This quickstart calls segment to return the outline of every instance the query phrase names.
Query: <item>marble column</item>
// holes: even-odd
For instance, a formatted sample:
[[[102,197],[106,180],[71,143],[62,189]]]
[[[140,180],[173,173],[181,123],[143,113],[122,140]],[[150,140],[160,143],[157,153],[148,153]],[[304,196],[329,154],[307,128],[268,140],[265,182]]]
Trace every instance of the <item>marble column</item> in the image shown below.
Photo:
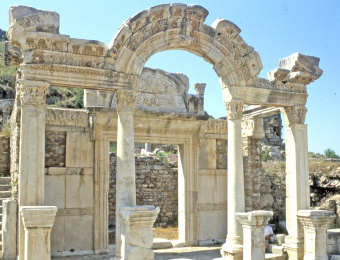
[[[45,149],[45,104],[46,94],[49,84],[50,83],[39,81],[32,81],[19,79],[17,83],[17,97],[21,104],[20,138],[19,165],[19,186],[18,201],[19,207],[24,206],[39,206],[44,204],[44,179]],[[19,259],[24,259],[24,248],[25,240],[23,224],[21,219],[19,216]]]
[[[56,214],[57,210],[57,206],[21,206],[20,209],[21,214],[25,230],[25,249],[24,260],[31,260],[35,259],[46,260],[51,259],[50,244],[50,234],[52,229]]]
[[[320,210],[298,210],[297,216],[304,228],[304,260],[328,260],[328,257],[326,249],[327,233],[327,229],[333,224],[336,217],[332,211]]]
[[[242,133],[241,124],[243,105],[243,100],[233,100],[226,103],[227,116],[228,122],[228,196],[228,230],[226,243],[222,246],[221,253],[224,259],[242,259],[242,255],[243,233],[241,224],[237,221],[236,212],[245,212],[244,178],[243,167],[242,142]]]
[[[304,245],[304,235],[303,228],[296,215],[299,210],[308,210],[310,207],[308,157],[307,126],[304,123],[307,110],[305,107],[295,106],[282,109],[285,118],[286,130],[285,136],[286,140],[286,217],[287,229],[289,234],[286,238],[286,243],[283,245],[288,254],[289,259],[303,259]]]
[[[135,105],[137,94],[136,92],[127,90],[116,90],[118,120],[117,141],[117,162],[116,185],[116,258],[121,258],[121,224],[118,215],[120,207],[131,206],[136,206],[136,195],[135,172],[134,138],[134,117]]]
[[[273,212],[267,211],[253,211],[246,213],[237,213],[237,218],[241,224],[243,228],[243,260],[265,260],[265,248],[264,229],[269,220],[273,216]]]

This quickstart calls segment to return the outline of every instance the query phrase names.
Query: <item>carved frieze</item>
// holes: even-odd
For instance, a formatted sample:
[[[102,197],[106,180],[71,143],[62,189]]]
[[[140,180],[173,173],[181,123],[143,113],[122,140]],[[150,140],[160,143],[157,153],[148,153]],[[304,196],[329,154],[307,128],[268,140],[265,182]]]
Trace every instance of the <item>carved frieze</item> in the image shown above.
[[[137,93],[138,92],[126,90],[118,90],[116,91],[117,107],[117,112],[134,112],[136,103]]]
[[[86,112],[86,111],[79,110],[61,109],[52,109],[50,108],[46,110],[45,119],[46,125],[65,126],[87,127],[89,125],[88,122],[88,116]]]
[[[305,85],[299,83],[295,83],[289,82],[284,83],[280,81],[270,81],[266,79],[261,78],[257,78],[255,79],[254,80],[254,87],[259,88],[268,89],[272,90],[289,92],[302,93],[307,93],[307,90]]]
[[[32,106],[38,107],[41,106],[45,106],[46,94],[49,84],[48,82],[38,81],[34,81],[19,79],[18,82],[17,90],[18,92],[18,96],[21,102],[21,105]]]
[[[244,102],[241,100],[232,100],[229,102],[225,102],[226,109],[227,115],[227,119],[232,120],[241,119],[242,117],[243,106]]]
[[[306,107],[302,106],[294,106],[290,107],[286,107],[282,109],[282,113],[283,113],[285,117],[285,121],[287,125],[296,124],[304,124],[307,111],[308,111]]]
[[[227,124],[228,124],[226,120],[209,120],[201,123],[200,128],[198,134],[198,144],[201,146],[204,140],[204,135],[207,134],[213,134],[226,135],[227,133]]]

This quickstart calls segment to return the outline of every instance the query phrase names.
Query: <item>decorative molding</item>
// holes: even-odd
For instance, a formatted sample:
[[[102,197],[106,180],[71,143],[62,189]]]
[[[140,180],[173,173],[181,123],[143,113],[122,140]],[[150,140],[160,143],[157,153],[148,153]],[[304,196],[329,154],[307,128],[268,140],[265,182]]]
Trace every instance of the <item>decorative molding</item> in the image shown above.
[[[136,100],[137,96],[137,92],[133,91],[125,90],[118,90],[116,91],[117,107],[117,112],[134,112],[135,110]]]
[[[255,78],[253,87],[257,88],[268,89],[277,91],[281,91],[299,93],[307,93],[307,89],[305,85],[297,83],[288,82],[284,83],[280,81],[270,81],[266,79],[262,78]]]
[[[281,110],[284,115],[285,119],[285,122],[288,124],[286,125],[297,124],[304,124],[307,111],[308,111],[306,107],[302,106],[294,106],[290,107],[286,107]]]
[[[205,134],[213,134],[226,135],[227,133],[227,121],[225,120],[207,120],[209,121],[202,122],[200,126],[200,128],[198,132],[198,145],[202,145],[205,137]]]
[[[45,106],[46,96],[47,91],[49,84],[48,82],[40,81],[34,81],[19,79],[18,82],[17,90],[18,92],[18,96],[20,100],[22,105],[40,107]]]
[[[46,109],[45,121],[47,125],[68,126],[86,127],[89,126],[88,121],[88,116],[86,111],[80,110],[52,109],[48,108],[50,109]]]
[[[228,120],[232,120],[241,119],[242,118],[243,104],[244,104],[243,100],[232,100],[228,102],[225,102],[225,105],[227,113],[227,118]]]

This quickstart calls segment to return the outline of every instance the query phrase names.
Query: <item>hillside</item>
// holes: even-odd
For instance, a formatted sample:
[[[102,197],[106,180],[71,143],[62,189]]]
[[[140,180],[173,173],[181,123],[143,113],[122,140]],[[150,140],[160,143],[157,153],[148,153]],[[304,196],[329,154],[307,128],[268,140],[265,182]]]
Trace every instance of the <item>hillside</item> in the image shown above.
[[[46,98],[47,105],[59,107],[72,108],[83,108],[83,90],[77,89],[65,88],[61,88],[50,86]],[[5,66],[4,61],[4,55],[6,36],[6,31],[0,30],[0,99],[15,99],[15,84],[17,67],[11,67]]]

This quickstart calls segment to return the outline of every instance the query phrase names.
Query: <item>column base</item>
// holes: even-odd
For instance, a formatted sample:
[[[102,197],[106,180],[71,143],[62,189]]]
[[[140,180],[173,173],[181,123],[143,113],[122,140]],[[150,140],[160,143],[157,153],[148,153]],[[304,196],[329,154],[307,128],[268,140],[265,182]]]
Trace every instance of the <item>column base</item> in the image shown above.
[[[243,246],[239,244],[231,244],[227,242],[224,245],[223,243],[221,250],[220,250],[222,257],[223,260],[243,260]]]
[[[304,243],[303,239],[299,239],[290,237],[286,237],[286,241],[287,243],[282,244],[283,247],[286,252],[287,252],[289,260],[303,260],[304,256]]]

